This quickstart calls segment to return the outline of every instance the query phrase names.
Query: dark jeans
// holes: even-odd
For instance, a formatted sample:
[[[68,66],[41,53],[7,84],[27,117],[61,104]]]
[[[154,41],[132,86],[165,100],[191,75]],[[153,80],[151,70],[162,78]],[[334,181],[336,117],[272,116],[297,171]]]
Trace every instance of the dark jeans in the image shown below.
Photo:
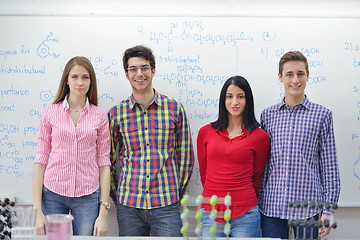
[[[180,216],[180,211],[179,202],[168,206],[152,209],[144,209],[129,207],[123,205],[118,203],[116,206],[117,208],[117,218],[119,229],[119,236],[167,236],[180,237],[183,235],[179,232],[182,226],[182,222]]]
[[[277,218],[265,216],[266,215],[261,214],[262,237],[275,238],[288,239],[289,237],[289,231],[288,220],[284,219]],[[318,237],[318,229],[317,227],[309,228],[311,227],[306,227],[306,239],[317,239]],[[293,229],[295,236],[293,236],[297,239],[304,239],[304,227],[294,227]],[[314,220],[318,220],[319,218],[319,214],[318,213],[315,217],[314,215]],[[312,237],[311,234],[311,230],[312,232]]]

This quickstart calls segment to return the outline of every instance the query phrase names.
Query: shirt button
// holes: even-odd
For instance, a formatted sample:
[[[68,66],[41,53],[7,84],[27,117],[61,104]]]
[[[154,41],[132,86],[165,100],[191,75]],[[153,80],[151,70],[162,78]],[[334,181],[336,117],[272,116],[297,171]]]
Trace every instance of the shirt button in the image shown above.
[[[150,159],[147,159],[147,162],[150,162]]]
[[[149,143],[146,143],[146,146],[149,146]]]
[[[148,192],[150,191],[146,191],[146,194],[150,193]]]
[[[146,126],[145,130],[147,131],[148,129]]]
[[[149,175],[147,175],[147,178],[149,178]]]

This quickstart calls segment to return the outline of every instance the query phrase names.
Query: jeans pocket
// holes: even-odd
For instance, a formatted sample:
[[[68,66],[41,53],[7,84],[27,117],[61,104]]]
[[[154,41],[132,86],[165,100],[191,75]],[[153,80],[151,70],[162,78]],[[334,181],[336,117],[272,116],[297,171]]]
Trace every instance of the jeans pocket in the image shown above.
[[[161,210],[168,211],[180,211],[180,207],[179,202],[176,202],[176,203],[166,206],[162,207]]]
[[[244,215],[250,216],[251,215],[259,215],[260,214],[258,206],[255,206],[255,207],[244,213]]]
[[[99,202],[100,204],[100,188],[98,189],[94,192],[88,195],[86,195],[79,198],[86,198],[89,200],[87,201],[92,201],[96,200],[98,204]]]
[[[44,192],[52,192],[47,188],[45,186],[45,185],[43,185],[42,190]]]

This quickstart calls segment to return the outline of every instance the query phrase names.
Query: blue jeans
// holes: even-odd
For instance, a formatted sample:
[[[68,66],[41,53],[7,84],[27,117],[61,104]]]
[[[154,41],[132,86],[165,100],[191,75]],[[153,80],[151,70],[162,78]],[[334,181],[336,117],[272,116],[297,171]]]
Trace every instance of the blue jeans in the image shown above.
[[[286,219],[282,219],[273,217],[269,217],[262,214],[261,215],[261,216],[262,237],[276,238],[287,239],[289,238],[289,231],[288,220]],[[317,226],[312,228],[308,227],[306,229],[306,239],[317,239],[318,237],[318,230]],[[299,239],[303,239],[304,233],[304,227],[300,227],[296,228],[295,227],[293,228],[295,236],[293,236]],[[318,214],[314,216],[314,220],[318,220],[319,218],[319,214]]]
[[[119,230],[119,236],[167,236],[180,237],[183,235],[179,232],[182,226],[182,222],[180,216],[180,208],[178,202],[171,205],[159,208],[149,209],[143,209],[124,206],[124,205],[117,203],[117,218]]]
[[[233,219],[229,220],[229,222],[231,225],[230,233],[230,237],[248,237],[246,238],[255,237],[260,237],[260,212],[258,206],[256,206],[250,210],[242,215]],[[202,237],[212,237],[211,232],[210,234],[211,221],[209,217],[211,213],[203,211],[203,216],[201,220],[202,224],[203,224]],[[217,230],[215,236],[218,237],[227,237],[223,232],[224,230],[225,222],[223,223],[215,222]]]
[[[67,214],[71,213],[73,215],[74,219],[72,223],[73,231],[73,235],[86,235],[91,236],[93,232],[95,221],[98,216],[99,212],[100,190],[98,190],[92,194],[80,197],[68,197],[59,195],[51,191],[45,187],[43,187],[42,200],[42,208],[44,215],[53,214]]]

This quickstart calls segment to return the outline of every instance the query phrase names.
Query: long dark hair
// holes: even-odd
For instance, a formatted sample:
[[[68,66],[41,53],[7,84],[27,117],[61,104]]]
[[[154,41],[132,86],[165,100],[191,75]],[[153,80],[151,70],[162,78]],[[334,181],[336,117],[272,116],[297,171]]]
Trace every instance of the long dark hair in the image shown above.
[[[221,90],[220,94],[218,119],[214,122],[211,123],[214,128],[219,130],[228,128],[228,112],[225,105],[225,101],[227,88],[231,85],[235,85],[242,89],[245,93],[246,104],[243,115],[243,122],[246,129],[250,131],[259,127],[260,125],[258,121],[256,120],[254,112],[254,103],[252,91],[250,86],[248,82],[244,77],[240,76],[233,76],[228,79],[224,84]]]

